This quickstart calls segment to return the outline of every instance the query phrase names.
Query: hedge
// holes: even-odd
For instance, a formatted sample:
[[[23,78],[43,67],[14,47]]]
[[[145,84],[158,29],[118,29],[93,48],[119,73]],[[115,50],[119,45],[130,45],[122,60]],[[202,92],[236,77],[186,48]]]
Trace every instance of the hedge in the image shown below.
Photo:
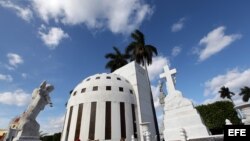
[[[196,108],[200,114],[205,124],[212,134],[222,134],[225,123],[225,119],[229,119],[232,123],[233,124],[240,124],[240,120],[237,115],[236,111],[234,110],[233,105],[231,102],[227,101],[219,101],[212,104],[202,105],[196,107]]]

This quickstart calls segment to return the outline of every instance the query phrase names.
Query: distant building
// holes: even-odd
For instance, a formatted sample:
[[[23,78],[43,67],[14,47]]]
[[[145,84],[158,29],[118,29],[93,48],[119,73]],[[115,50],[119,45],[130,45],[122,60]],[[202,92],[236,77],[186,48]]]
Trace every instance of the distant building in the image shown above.
[[[63,131],[62,134],[61,141],[75,141],[79,139],[82,141],[93,140],[101,140],[118,141],[123,140],[130,141],[132,135],[139,141],[144,141],[142,130],[139,123],[150,122],[149,130],[154,138],[156,135],[158,130],[156,129],[157,121],[155,122],[150,96],[151,90],[145,70],[139,65],[133,62],[109,74],[104,73],[100,74],[96,74],[86,78],[75,87],[71,94],[67,104],[67,108]]]

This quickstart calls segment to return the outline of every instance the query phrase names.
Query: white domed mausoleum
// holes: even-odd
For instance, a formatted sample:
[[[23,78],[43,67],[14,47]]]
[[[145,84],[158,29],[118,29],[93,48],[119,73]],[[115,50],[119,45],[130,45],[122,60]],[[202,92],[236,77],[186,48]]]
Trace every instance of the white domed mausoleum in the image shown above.
[[[62,141],[76,141],[78,138],[82,141],[94,140],[105,141],[105,140],[112,141],[119,141],[123,140],[130,141],[132,136],[139,141],[144,141],[144,139],[140,123],[146,122],[150,122],[149,130],[154,138],[158,131],[157,122],[154,115],[150,94],[151,92],[145,70],[139,65],[133,62],[111,73],[107,74],[106,73],[91,75],[93,76],[88,77],[78,84],[71,93],[70,97],[67,104],[67,108],[61,140]]]

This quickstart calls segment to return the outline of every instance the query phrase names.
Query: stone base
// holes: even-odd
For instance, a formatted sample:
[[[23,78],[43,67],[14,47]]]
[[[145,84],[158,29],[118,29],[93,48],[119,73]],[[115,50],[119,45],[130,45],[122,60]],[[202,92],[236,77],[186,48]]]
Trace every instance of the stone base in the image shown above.
[[[175,140],[186,141],[187,139],[196,138],[209,136],[209,133],[200,116],[196,109],[194,107],[191,101],[187,99],[182,96],[181,92],[177,91],[176,92],[176,93],[170,97],[167,96],[165,99],[165,104],[166,102],[164,109],[165,113],[164,118],[164,126],[165,124],[164,135],[165,141],[173,141]]]
[[[221,134],[217,135],[213,135],[205,137],[196,138],[188,139],[188,141],[224,141],[224,134]]]
[[[12,141],[42,141],[38,138],[40,137],[30,136],[21,136],[21,137],[17,139],[18,138],[14,138],[14,140]]]

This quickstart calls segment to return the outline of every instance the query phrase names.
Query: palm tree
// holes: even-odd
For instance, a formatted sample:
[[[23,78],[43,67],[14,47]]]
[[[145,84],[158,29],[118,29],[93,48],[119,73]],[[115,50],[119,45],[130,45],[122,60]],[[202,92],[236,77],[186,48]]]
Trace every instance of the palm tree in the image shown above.
[[[152,64],[152,58],[153,56],[158,54],[157,51],[156,47],[155,47],[152,45],[145,44],[145,41],[144,34],[138,30],[135,30],[131,35],[131,36],[133,39],[134,40],[130,43],[126,49],[126,54],[129,54],[130,56],[130,61],[134,61],[141,65],[145,67],[145,69],[149,85],[150,87],[151,85],[149,79],[147,68],[147,64],[148,65]],[[157,135],[157,139],[158,141],[160,140],[159,135],[159,131],[158,126],[155,109],[154,106],[153,98],[151,89],[150,88],[151,104],[153,110],[155,126]]]
[[[153,55],[157,55],[158,54],[157,51],[156,47],[155,47],[152,45],[146,45],[145,43],[145,39],[143,33],[138,30],[135,30],[135,32],[131,34],[131,36],[134,40],[134,41],[130,43],[128,47],[126,49],[126,53],[130,55],[131,55],[131,61],[135,60],[138,64],[140,64],[146,68],[146,64],[148,65],[152,64],[152,59]]]
[[[234,101],[233,103],[232,96],[236,95],[234,93],[230,91],[228,87],[222,86],[220,89],[219,94],[220,92],[220,97],[224,99],[224,98],[228,98],[232,103],[234,107],[235,106]],[[237,113],[239,118],[242,120],[243,118],[242,112],[238,109],[235,109]]]
[[[232,96],[235,95],[234,93],[230,91],[228,87],[222,86],[220,89],[219,94],[220,92],[220,97],[224,99],[224,98],[228,98],[233,104]]]
[[[250,88],[246,86],[242,88],[241,87],[241,91],[239,95],[243,95],[242,99],[244,102],[248,102],[248,101],[250,97]]]
[[[129,57],[130,56],[126,54],[122,54],[117,47],[113,47],[113,48],[115,51],[115,53],[109,53],[105,55],[106,60],[107,59],[110,59],[109,62],[108,61],[105,67],[106,69],[110,69],[111,71],[112,72],[121,67],[127,64],[128,62],[127,60]]]

